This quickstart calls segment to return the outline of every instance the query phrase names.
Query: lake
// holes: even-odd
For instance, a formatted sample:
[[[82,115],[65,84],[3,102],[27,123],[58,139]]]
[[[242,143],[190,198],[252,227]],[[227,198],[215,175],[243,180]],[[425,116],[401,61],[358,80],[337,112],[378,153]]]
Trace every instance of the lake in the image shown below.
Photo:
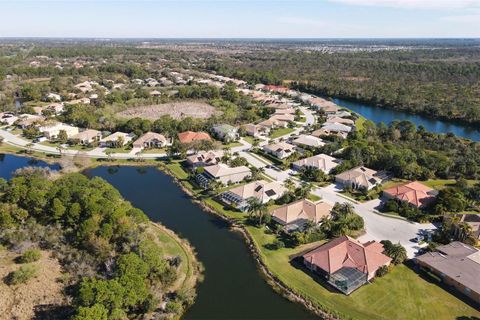
[[[90,177],[98,176],[105,179],[120,191],[124,198],[143,211],[153,220],[161,223],[189,241],[195,248],[198,258],[205,267],[204,280],[198,287],[196,303],[188,310],[183,319],[317,319],[314,315],[305,310],[301,305],[290,302],[275,292],[262,277],[243,239],[240,235],[229,230],[228,224],[216,217],[201,210],[201,208],[191,202],[188,196],[173,181],[171,177],[152,167],[109,167],[105,166],[88,170],[84,173]],[[14,170],[33,164],[32,159],[9,155],[0,156],[0,177],[8,179]],[[44,167],[49,165],[39,160],[36,164]],[[53,170],[59,167],[51,166]]]
[[[480,126],[460,124],[449,121],[433,119],[425,116],[411,114],[400,111],[363,104],[341,99],[332,99],[332,101],[338,105],[349,109],[376,123],[384,122],[386,125],[395,120],[409,120],[418,126],[423,125],[427,131],[438,133],[453,133],[458,136],[476,141],[480,141]]]

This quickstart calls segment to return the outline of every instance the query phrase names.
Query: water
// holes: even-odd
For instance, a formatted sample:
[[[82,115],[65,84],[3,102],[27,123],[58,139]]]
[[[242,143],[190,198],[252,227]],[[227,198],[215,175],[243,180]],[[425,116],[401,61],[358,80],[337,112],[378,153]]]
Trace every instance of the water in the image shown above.
[[[49,167],[53,170],[59,170],[60,166],[57,164],[49,164],[43,161],[38,160],[31,158],[17,156],[5,154],[0,154],[0,178],[10,179],[13,173],[16,169],[30,166],[41,167]]]
[[[458,136],[476,141],[480,141],[480,126],[460,124],[449,121],[432,119],[421,115],[416,115],[390,109],[372,106],[340,99],[333,99],[333,101],[340,106],[347,108],[377,123],[383,122],[387,125],[394,120],[409,120],[418,126],[423,125],[427,131],[438,133],[453,133]]]
[[[198,286],[198,295],[195,303],[187,312],[183,319],[315,319],[315,316],[306,311],[301,305],[292,303],[274,292],[261,276],[252,257],[240,235],[229,230],[226,223],[212,215],[206,213],[192,203],[186,194],[173,182],[172,178],[151,167],[98,167],[84,172],[89,177],[98,176],[104,178],[120,191],[125,198],[135,206],[141,209],[154,221],[158,221],[178,234],[188,239],[197,251],[199,259],[205,267],[205,280]],[[0,177],[8,179],[15,169],[31,165],[31,159],[8,155],[0,156]],[[48,166],[40,161],[37,165]]]

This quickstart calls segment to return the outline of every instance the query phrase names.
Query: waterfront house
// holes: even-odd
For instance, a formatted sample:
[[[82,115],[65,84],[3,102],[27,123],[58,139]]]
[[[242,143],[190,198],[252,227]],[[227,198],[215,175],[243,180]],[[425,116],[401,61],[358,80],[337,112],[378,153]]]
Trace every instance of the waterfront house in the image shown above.
[[[71,126],[67,124],[56,122],[58,123],[48,124],[39,127],[39,131],[49,140],[54,140],[58,138],[61,131],[65,132],[68,138],[71,138],[80,132],[78,127]]]
[[[435,190],[420,183],[420,182],[415,181],[404,184],[399,185],[383,190],[383,196],[388,199],[395,199],[406,202],[413,206],[420,208],[425,207],[433,203],[438,192]]]
[[[303,134],[299,136],[299,137],[292,141],[292,144],[302,147],[316,148],[323,147],[325,144],[322,139],[319,138],[312,135],[303,135]]]
[[[324,217],[329,217],[333,207],[329,204],[321,200],[315,202],[308,199],[302,199],[289,204],[284,205],[273,210],[271,214],[273,220],[283,226],[287,231],[300,230],[309,222],[316,224],[320,223]]]
[[[229,142],[233,141],[238,140],[239,136],[238,132],[238,128],[232,126],[227,124],[223,124],[219,125],[216,125],[212,127],[212,132],[215,137],[225,142]]]
[[[187,165],[193,168],[204,167],[219,164],[223,155],[223,151],[204,151],[187,157],[186,161]]]
[[[329,116],[326,121],[325,123],[328,124],[338,123],[341,124],[348,126],[353,127],[355,123],[354,122],[353,120],[346,118],[335,116]]]
[[[133,140],[133,136],[134,135],[121,132],[116,132],[100,140],[100,146],[103,147],[110,147],[108,148],[116,147],[120,147],[124,146]]]
[[[211,141],[211,138],[207,133],[203,132],[197,132],[188,131],[184,132],[178,133],[178,138],[180,143],[185,144],[191,143],[195,141],[199,141],[204,140]]]
[[[454,288],[459,292],[476,302],[480,304],[480,251],[476,248],[460,242],[454,241],[449,244],[437,247],[434,252],[429,252],[415,258],[416,263],[423,268],[435,274],[447,285]]]
[[[389,266],[391,262],[391,258],[383,254],[384,249],[382,244],[374,241],[363,243],[347,236],[342,236],[324,244],[314,249],[303,255],[303,261],[305,265],[309,270],[318,274],[325,278],[331,285],[343,293],[348,295],[375,277],[378,269],[383,266]]]
[[[343,124],[337,123],[324,123],[322,128],[319,129],[313,132],[312,131],[312,135],[318,137],[334,135],[338,136],[345,139],[352,130],[352,127]]]
[[[133,142],[133,147],[138,149],[142,149],[147,148],[145,149],[156,148],[162,148],[168,145],[168,140],[161,134],[153,132],[148,132],[144,134],[139,138]]]
[[[354,189],[365,189],[369,190],[382,183],[382,179],[377,171],[367,168],[363,166],[358,167],[354,168],[336,175],[335,180],[339,183],[346,187],[350,187]]]
[[[258,199],[262,203],[266,203],[272,200],[277,199],[283,195],[287,190],[283,185],[277,182],[268,182],[264,180],[260,180],[239,186],[224,192],[220,196],[223,202],[232,206],[233,206],[242,211],[248,210],[248,203],[249,199],[254,198]]]
[[[281,142],[277,143],[271,144],[263,146],[264,153],[265,152],[268,154],[272,155],[279,159],[284,159],[293,154],[295,150],[295,146],[285,142]]]
[[[88,145],[99,141],[103,137],[102,136],[101,132],[96,130],[91,129],[87,129],[87,130],[82,131],[75,135],[70,138],[75,141],[78,141],[79,144],[84,145]]]
[[[342,162],[335,158],[325,154],[320,154],[311,157],[302,159],[297,161],[292,164],[294,170],[300,170],[305,167],[312,167],[321,170],[326,174],[329,174],[336,167]]]
[[[233,168],[221,163],[219,164],[205,167],[204,172],[196,176],[196,180],[199,185],[204,188],[207,188],[209,184],[213,181],[217,181],[224,185],[235,183],[239,183],[245,179],[251,177],[251,171],[248,167],[244,166],[234,167]]]

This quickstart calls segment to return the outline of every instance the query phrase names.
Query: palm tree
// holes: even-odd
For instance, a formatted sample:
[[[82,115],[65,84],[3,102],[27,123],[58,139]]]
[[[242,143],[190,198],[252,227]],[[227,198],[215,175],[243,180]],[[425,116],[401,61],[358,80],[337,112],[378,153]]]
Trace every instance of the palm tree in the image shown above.
[[[388,250],[387,254],[391,259],[392,257],[392,262],[395,264],[399,264],[404,262],[407,258],[407,253],[405,248],[399,243],[397,244],[393,244]]]
[[[252,197],[247,200],[247,204],[248,206],[247,211],[249,215],[249,217],[251,217],[256,214],[259,209],[260,209],[262,204],[260,200],[258,198]]]
[[[25,146],[27,149],[27,153],[30,154],[31,154],[33,150],[32,151],[32,147],[35,145],[33,143],[29,143]]]
[[[293,192],[294,192],[296,187],[295,184],[291,178],[287,178],[284,182],[284,186],[288,191]]]

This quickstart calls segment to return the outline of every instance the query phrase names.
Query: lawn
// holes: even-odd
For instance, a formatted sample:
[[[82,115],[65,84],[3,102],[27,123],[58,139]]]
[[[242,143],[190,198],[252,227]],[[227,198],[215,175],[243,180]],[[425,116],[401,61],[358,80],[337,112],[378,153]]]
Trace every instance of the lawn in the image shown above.
[[[243,145],[242,143],[238,142],[234,141],[236,142],[232,142],[228,144],[223,144],[222,143],[221,148],[231,148],[238,147]]]
[[[308,244],[294,249],[284,248],[276,251],[268,250],[264,246],[274,241],[274,235],[265,234],[263,230],[249,226],[247,228],[261,252],[261,256],[268,267],[276,276],[296,292],[312,301],[316,304],[330,310],[334,310],[344,316],[344,318],[366,319],[456,319],[462,316],[480,316],[480,312],[471,307],[434,283],[425,280],[405,265],[396,266],[393,271],[382,278],[376,279],[373,283],[363,286],[349,296],[327,289],[302,270],[291,265],[289,257],[308,250],[320,244]]]
[[[250,144],[254,145],[253,144],[255,140],[256,139],[250,136],[246,136],[242,138],[244,139],[244,140]]]
[[[149,149],[145,149],[140,152],[143,154],[164,154],[168,151],[167,150],[166,148],[153,148]]]
[[[126,147],[123,147],[119,148],[110,148],[106,149],[109,150],[113,153],[130,153],[131,151],[131,149],[127,149]]]
[[[292,128],[278,128],[271,131],[269,138],[270,137],[271,139],[275,139],[288,134],[294,131],[296,129]]]

